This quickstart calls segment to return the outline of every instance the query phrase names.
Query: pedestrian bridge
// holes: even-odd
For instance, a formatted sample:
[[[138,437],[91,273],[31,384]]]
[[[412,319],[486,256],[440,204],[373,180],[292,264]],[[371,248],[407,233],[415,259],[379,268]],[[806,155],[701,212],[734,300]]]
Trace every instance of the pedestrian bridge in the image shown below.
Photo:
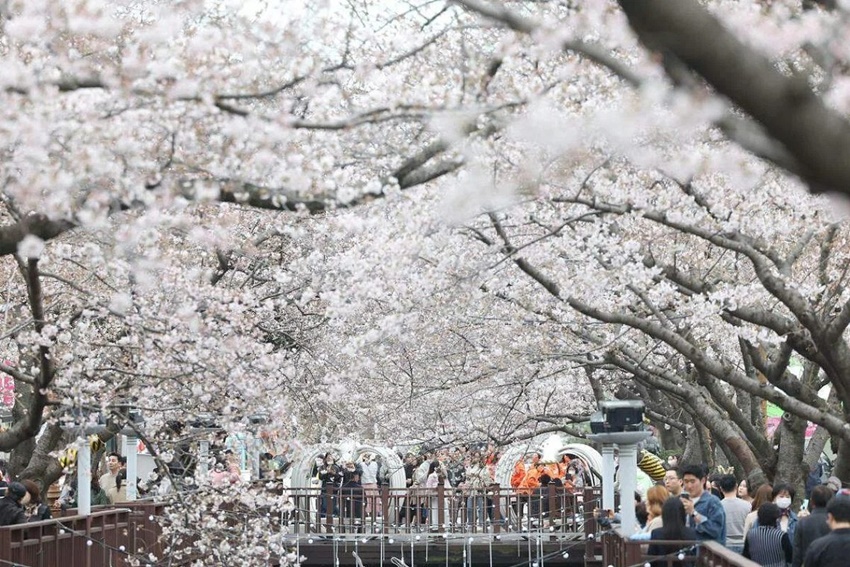
[[[753,563],[715,543],[673,542],[676,552],[664,557],[646,557],[640,543],[627,540],[617,529],[599,527],[594,516],[602,495],[598,486],[574,493],[550,487],[530,493],[493,486],[480,495],[451,489],[384,489],[373,495],[354,490],[322,490],[315,488],[272,488],[287,502],[280,517],[291,551],[308,558],[305,564],[318,566],[387,567],[443,566],[448,567],[539,567],[565,565],[636,567],[646,565],[694,565],[700,567],[757,567]],[[163,505],[146,500],[113,507],[95,507],[90,515],[80,516],[73,510],[53,520],[0,528],[0,565],[94,567],[138,564],[153,565],[177,564],[168,560],[167,542],[163,541],[157,520],[162,517]]]

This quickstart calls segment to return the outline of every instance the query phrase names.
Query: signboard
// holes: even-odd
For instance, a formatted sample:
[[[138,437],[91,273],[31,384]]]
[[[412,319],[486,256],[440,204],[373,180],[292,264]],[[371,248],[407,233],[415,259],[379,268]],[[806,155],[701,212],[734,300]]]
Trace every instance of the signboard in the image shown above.
[[[781,421],[783,413],[784,413],[782,409],[768,401],[766,411],[766,417],[765,422],[768,438],[772,438]],[[807,422],[807,426],[805,434],[805,439],[807,440],[811,438],[814,433],[817,425],[811,422]]]
[[[0,402],[4,407],[13,408],[15,401],[15,385],[14,378],[7,374],[0,372]],[[12,366],[11,361],[4,361],[5,366]]]

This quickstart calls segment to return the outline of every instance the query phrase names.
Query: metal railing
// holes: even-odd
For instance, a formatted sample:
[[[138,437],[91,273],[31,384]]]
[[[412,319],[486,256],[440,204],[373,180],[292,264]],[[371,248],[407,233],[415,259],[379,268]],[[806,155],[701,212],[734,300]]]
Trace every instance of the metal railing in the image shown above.
[[[289,504],[285,521],[294,533],[416,533],[427,532],[456,533],[548,531],[565,531],[583,533],[586,521],[599,506],[599,490],[590,489],[574,493],[552,486],[531,490],[504,488],[494,485],[484,490],[470,490],[439,487],[432,489],[419,488],[399,489],[382,488],[375,491],[329,487],[323,488],[290,488],[282,491]]]

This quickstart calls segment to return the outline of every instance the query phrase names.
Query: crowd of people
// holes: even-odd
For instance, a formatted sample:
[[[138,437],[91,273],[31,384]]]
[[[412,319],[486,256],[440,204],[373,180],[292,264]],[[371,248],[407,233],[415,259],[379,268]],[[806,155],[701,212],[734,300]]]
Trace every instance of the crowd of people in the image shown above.
[[[2,496],[0,500],[0,526],[17,524],[50,519],[52,516],[50,508],[42,501],[41,490],[37,483],[29,479],[11,482],[7,475],[6,462],[0,462],[0,492]]]
[[[633,539],[647,541],[646,553],[655,557],[688,551],[664,541],[716,541],[766,567],[827,567],[850,564],[850,491],[842,488],[840,480],[832,476],[825,484],[809,484],[803,505],[795,511],[795,488],[787,483],[753,486],[731,474],[708,475],[707,466],[678,462],[677,456],[668,460],[663,480],[647,490],[645,495],[636,494],[635,511],[640,527]],[[412,490],[397,501],[395,522],[435,523],[434,511],[439,508],[447,512],[449,520],[479,527],[493,521],[495,504],[492,495],[497,487],[495,473],[499,452],[462,447],[402,456],[406,487]],[[321,516],[339,515],[342,507],[347,517],[383,517],[380,488],[387,485],[395,471],[376,453],[365,452],[355,459],[341,462],[330,452],[316,459],[312,471],[314,486],[323,488],[319,504]],[[566,495],[582,489],[592,479],[582,460],[563,455],[558,461],[544,461],[540,453],[526,453],[513,464],[507,501],[511,506],[499,515],[529,518],[549,514],[548,503],[553,492]],[[45,503],[38,483],[28,479],[13,481],[7,478],[4,463],[0,462],[0,526],[51,518],[51,508]],[[113,452],[105,455],[106,473],[91,480],[91,504],[95,505],[120,503],[127,500],[126,464],[122,455]],[[224,450],[217,455],[208,476],[213,487],[239,482],[239,463],[230,450]],[[57,509],[76,506],[75,479],[70,474],[53,506]],[[289,467],[291,461],[264,455],[261,460],[266,477],[276,478]]]
[[[826,483],[813,486],[803,506],[795,513],[792,505],[796,496],[794,487],[785,483],[749,487],[745,479],[739,482],[733,474],[709,475],[706,467],[699,464],[678,464],[674,459],[667,471],[663,483],[648,489],[645,500],[636,496],[636,515],[641,526],[633,539],[650,541],[646,553],[657,558],[653,565],[681,565],[680,561],[669,561],[670,557],[688,553],[691,546],[681,543],[689,541],[715,541],[765,567],[842,567],[850,563],[850,490],[842,489],[840,480],[832,476]],[[680,543],[654,543],[675,541]]]
[[[76,507],[78,503],[76,475],[73,471],[61,477],[59,484],[59,494],[49,506],[38,481],[30,479],[12,480],[8,477],[6,464],[0,460],[0,526],[12,525],[49,519],[58,511]],[[92,506],[115,504],[128,501],[127,494],[127,475],[125,458],[115,451],[105,455],[106,472],[98,477],[92,477],[90,487],[90,502]]]
[[[495,504],[493,494],[496,485],[495,471],[500,455],[496,450],[475,450],[465,446],[417,454],[410,452],[401,456],[406,488],[411,490],[402,497],[394,495],[398,516],[391,520],[401,523],[434,524],[437,520],[437,511],[441,509],[450,521],[480,528],[493,521]],[[383,514],[380,487],[390,485],[390,476],[395,472],[378,454],[366,452],[351,460],[338,462],[336,455],[329,453],[317,458],[312,469],[313,486],[322,488],[318,506],[321,516],[339,515],[341,506],[346,517],[381,518]],[[556,462],[543,462],[541,453],[528,453],[514,463],[510,484],[514,490],[505,494],[514,495],[512,511],[518,516],[541,516],[549,513],[549,488],[554,488],[557,494],[569,494],[584,487],[588,473],[580,460],[565,455]],[[441,491],[445,500],[439,501]]]

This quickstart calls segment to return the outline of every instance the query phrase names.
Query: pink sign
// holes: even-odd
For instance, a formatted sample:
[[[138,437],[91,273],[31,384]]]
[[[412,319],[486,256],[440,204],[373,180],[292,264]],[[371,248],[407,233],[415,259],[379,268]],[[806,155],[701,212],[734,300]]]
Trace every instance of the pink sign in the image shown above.
[[[14,406],[15,400],[15,385],[14,378],[10,375],[4,373],[0,373],[0,402],[1,404],[10,408]],[[4,361],[5,366],[12,366],[11,361]]]
[[[778,427],[782,417],[768,417],[766,420],[766,427],[768,439],[772,437]],[[817,425],[811,422],[807,422],[807,426],[805,434],[805,439],[810,439],[813,435],[816,429]]]

